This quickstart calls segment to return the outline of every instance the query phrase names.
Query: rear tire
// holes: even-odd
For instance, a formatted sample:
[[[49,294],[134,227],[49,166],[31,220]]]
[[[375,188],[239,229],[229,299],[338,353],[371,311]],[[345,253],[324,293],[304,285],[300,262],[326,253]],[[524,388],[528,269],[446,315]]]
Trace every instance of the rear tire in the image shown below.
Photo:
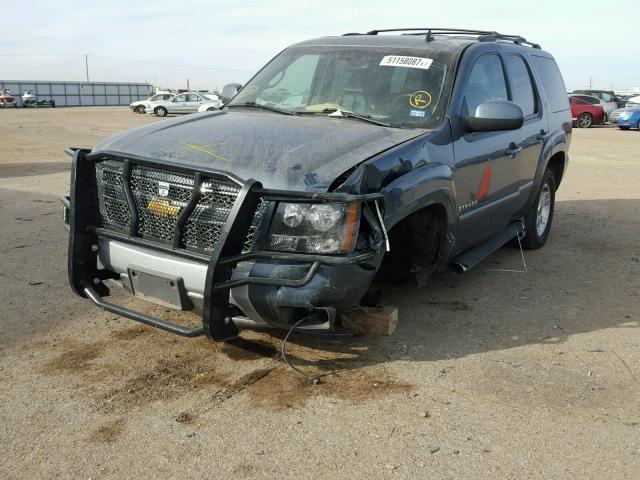
[[[135,113],[142,114],[144,114],[146,109],[145,108],[144,106],[140,105],[135,107]]]
[[[164,117],[166,116],[168,112],[167,112],[166,108],[162,107],[157,107],[154,111],[155,115],[159,117]]]
[[[579,128],[590,128],[593,123],[593,118],[591,114],[587,113],[582,113],[578,118],[576,123]]]
[[[541,184],[534,201],[530,209],[526,214],[524,219],[526,232],[522,243],[525,248],[530,249],[536,249],[541,247],[545,244],[549,234],[552,222],[554,211],[556,185],[555,178],[551,170],[547,169],[543,176]]]

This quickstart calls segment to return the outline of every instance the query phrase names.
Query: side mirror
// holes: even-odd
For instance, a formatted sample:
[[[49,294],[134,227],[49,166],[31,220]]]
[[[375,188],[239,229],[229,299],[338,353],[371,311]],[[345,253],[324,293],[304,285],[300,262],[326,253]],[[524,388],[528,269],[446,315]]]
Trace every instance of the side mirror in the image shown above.
[[[467,131],[472,132],[504,131],[509,130],[515,130],[521,128],[524,122],[524,113],[520,106],[513,102],[509,101],[500,100],[498,101],[489,101],[479,104],[474,113],[468,116],[465,120]]]
[[[238,83],[232,83],[224,86],[220,95],[221,99],[224,104],[228,103],[238,92],[242,87],[242,85]]]

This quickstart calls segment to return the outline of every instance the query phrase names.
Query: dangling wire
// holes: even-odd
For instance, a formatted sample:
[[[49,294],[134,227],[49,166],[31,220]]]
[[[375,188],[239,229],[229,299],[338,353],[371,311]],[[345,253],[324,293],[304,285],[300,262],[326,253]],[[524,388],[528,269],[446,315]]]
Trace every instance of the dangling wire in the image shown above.
[[[281,351],[282,357],[285,363],[292,369],[310,381],[313,385],[317,385],[321,383],[320,377],[313,377],[308,375],[288,361],[285,350],[288,339],[291,334],[300,324],[304,322],[307,318],[305,317],[293,324],[288,331],[284,339],[282,344]]]
[[[527,271],[527,267],[524,254],[522,245],[521,240],[520,231],[517,235],[517,238],[521,255],[522,262],[525,273]]]

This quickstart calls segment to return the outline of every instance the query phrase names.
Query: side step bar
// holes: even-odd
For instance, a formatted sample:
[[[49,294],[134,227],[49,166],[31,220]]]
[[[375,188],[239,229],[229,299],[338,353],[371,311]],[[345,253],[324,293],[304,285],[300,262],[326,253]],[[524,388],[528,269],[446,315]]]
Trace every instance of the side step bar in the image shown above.
[[[452,265],[455,270],[461,273],[466,272],[509,241],[524,232],[524,224],[521,222],[516,222],[509,225],[504,231],[481,244],[463,253],[452,261]]]

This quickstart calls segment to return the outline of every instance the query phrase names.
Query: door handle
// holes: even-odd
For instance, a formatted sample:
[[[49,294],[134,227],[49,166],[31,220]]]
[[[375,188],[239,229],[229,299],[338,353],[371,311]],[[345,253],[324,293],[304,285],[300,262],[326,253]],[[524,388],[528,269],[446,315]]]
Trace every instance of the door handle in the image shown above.
[[[518,153],[523,150],[523,146],[517,146],[513,141],[509,146],[509,147],[505,152],[506,155],[511,158],[514,158],[517,154]]]

